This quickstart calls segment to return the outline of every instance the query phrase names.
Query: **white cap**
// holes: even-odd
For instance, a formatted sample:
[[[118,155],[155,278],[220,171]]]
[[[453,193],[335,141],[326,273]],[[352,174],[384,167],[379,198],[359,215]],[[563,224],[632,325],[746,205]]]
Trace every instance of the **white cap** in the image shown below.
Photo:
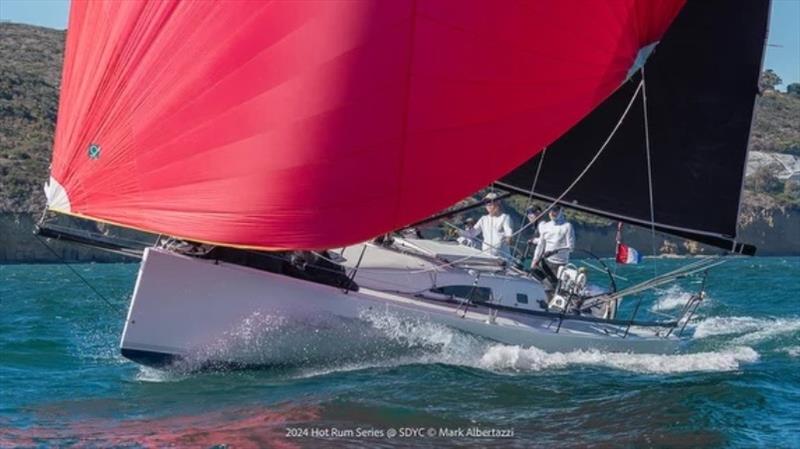
[[[485,195],[484,200],[487,201],[496,201],[499,196],[497,193],[493,192],[489,192],[489,193]]]

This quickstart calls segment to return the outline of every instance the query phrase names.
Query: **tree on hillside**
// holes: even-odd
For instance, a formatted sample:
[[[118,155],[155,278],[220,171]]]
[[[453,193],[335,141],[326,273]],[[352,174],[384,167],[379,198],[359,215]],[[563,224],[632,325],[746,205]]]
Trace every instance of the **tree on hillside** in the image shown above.
[[[781,78],[771,69],[768,69],[762,73],[759,80],[759,88],[761,92],[769,90],[775,90],[775,86],[782,84]]]
[[[787,86],[787,93],[794,96],[799,97],[800,97],[800,83],[792,83]]]

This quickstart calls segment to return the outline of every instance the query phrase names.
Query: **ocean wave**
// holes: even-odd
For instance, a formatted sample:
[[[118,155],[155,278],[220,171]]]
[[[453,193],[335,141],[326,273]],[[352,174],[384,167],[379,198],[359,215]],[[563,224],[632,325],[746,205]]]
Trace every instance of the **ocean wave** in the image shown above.
[[[658,312],[668,311],[683,308],[694,293],[685,291],[679,286],[671,286],[670,288],[666,289],[662,295],[653,303],[651,310]],[[708,298],[705,298],[704,304],[708,302]]]
[[[138,365],[138,371],[135,377],[136,381],[148,383],[162,383],[179,381],[187,378],[186,374],[175,371],[164,370]]]
[[[733,344],[750,344],[757,343],[800,331],[800,318],[760,318],[744,316],[735,316],[733,317],[714,317],[706,318],[696,324],[694,328],[694,338],[700,339],[710,337],[739,335],[729,342]]]
[[[787,354],[792,357],[800,357],[800,346],[790,346],[792,347],[781,348],[779,351]]]
[[[517,346],[497,345],[490,348],[480,359],[480,366],[489,369],[524,371],[538,371],[550,368],[565,368],[576,365],[587,365],[600,366],[647,374],[670,374],[703,371],[733,371],[739,369],[742,363],[751,363],[758,360],[759,354],[752,348],[745,346],[739,346],[717,351],[669,355],[614,353],[595,351],[576,351],[565,353],[548,353],[534,347],[524,348]]]
[[[144,369],[137,375],[137,380],[147,382],[168,382],[182,380],[180,373],[207,368],[208,359],[224,359],[230,356],[238,360],[248,359],[258,366],[261,360],[287,360],[291,377],[313,377],[338,372],[416,364],[441,364],[463,366],[502,373],[521,373],[580,366],[595,366],[648,374],[665,374],[708,371],[731,371],[758,360],[760,354],[746,344],[767,337],[763,334],[780,331],[767,325],[779,323],[778,330],[800,329],[800,319],[786,323],[742,317],[703,319],[695,330],[701,337],[729,333],[729,327],[750,332],[731,344],[713,351],[664,355],[650,354],[617,353],[595,350],[579,350],[567,352],[547,352],[534,346],[526,347],[502,344],[459,331],[439,323],[408,317],[385,311],[368,310],[361,314],[360,320],[316,323],[324,332],[310,332],[287,328],[282,320],[272,316],[249,317],[219,345],[198,352],[175,366],[172,372]]]
[[[559,352],[550,353],[535,347],[525,347],[489,342],[435,323],[403,319],[388,313],[373,316],[373,324],[386,331],[391,338],[407,341],[409,344],[437,349],[437,351],[414,359],[395,360],[396,363],[426,363],[430,362],[460,365],[499,372],[531,372],[552,369],[559,369],[577,365],[599,366],[646,374],[665,374],[701,371],[731,371],[739,369],[743,363],[751,363],[758,360],[759,354],[752,348],[745,346],[730,347],[715,351],[671,355],[616,353],[592,350],[588,351],[581,350],[563,353]]]

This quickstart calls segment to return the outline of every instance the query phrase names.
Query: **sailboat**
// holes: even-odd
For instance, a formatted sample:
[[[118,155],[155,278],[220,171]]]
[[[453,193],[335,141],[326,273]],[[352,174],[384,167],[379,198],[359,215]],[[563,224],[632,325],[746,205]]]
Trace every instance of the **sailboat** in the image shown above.
[[[49,209],[36,230],[42,235],[142,257],[121,340],[122,356],[146,365],[162,366],[193,358],[209,363],[280,365],[351,352],[350,329],[375,312],[434,322],[499,342],[558,351],[585,349],[668,354],[681,348],[683,328],[704,294],[693,295],[676,321],[648,321],[618,316],[619,304],[646,289],[710,267],[716,259],[701,260],[621,291],[593,288],[582,269],[567,265],[552,288],[503,258],[467,246],[399,233],[491,184],[494,189],[624,222],[718,247],[731,254],[753,254],[756,249],[735,239],[749,133],[768,22],[769,1],[738,2],[686,0],[591,2],[576,1],[503,3],[408,0],[397,1],[217,2],[162,1],[92,2],[75,0],[71,6],[51,174],[45,188]],[[100,233],[77,232],[54,224],[53,218],[66,216],[148,233],[153,239],[144,247]],[[247,348],[233,347],[230,336],[255,327],[260,329]]]

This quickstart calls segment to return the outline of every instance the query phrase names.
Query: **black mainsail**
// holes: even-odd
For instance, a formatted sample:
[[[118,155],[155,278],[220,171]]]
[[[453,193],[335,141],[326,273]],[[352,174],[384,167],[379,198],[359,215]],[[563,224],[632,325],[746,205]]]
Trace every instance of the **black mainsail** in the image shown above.
[[[736,241],[736,229],[755,97],[767,32],[770,2],[766,0],[735,2],[724,0],[689,0],[644,67],[652,175],[654,219],[651,223],[643,102],[640,94],[605,150],[587,173],[563,198],[562,205],[642,226],[654,226],[656,230],[744,254],[754,254],[756,248]],[[551,201],[561,195],[597,152],[599,136],[606,136],[616,124],[639,84],[641,73],[636,73],[618,91],[549,148],[500,180],[499,186],[528,195],[541,162],[541,167],[532,197]]]

